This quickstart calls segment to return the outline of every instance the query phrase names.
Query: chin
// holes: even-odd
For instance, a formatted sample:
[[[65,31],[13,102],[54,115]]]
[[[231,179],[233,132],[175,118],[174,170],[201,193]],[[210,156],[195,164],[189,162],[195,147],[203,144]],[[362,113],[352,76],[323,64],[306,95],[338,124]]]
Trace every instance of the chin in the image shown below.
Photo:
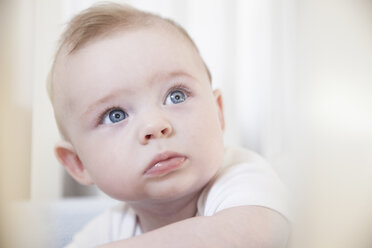
[[[206,183],[202,182],[194,182],[192,183],[171,185],[167,187],[151,192],[151,195],[149,195],[149,198],[159,201],[169,201],[181,199],[185,197],[199,193]]]

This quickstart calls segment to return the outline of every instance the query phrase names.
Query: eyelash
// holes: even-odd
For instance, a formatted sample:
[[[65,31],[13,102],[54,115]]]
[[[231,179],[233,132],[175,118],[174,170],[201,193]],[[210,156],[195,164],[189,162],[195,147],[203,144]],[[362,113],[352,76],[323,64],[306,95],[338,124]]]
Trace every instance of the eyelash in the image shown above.
[[[97,122],[99,125],[103,123],[105,116],[109,114],[110,112],[114,110],[119,109],[125,112],[127,112],[120,107],[118,106],[112,106],[114,107],[110,107],[108,108],[99,115],[97,119]]]
[[[176,91],[179,90],[185,93],[186,97],[188,97],[192,96],[192,94],[188,87],[184,84],[182,83],[178,83],[176,84],[169,89],[166,94],[166,98],[172,91]],[[164,101],[165,103],[165,100]]]
[[[182,83],[178,83],[174,85],[167,91],[165,99],[167,98],[169,94],[173,91],[179,90],[184,92],[187,98],[191,96],[192,96],[192,94],[188,87],[184,84]],[[100,125],[103,121],[106,115],[110,112],[116,109],[119,109],[125,112],[127,112],[121,107],[117,106],[113,106],[108,108],[99,115],[97,119],[97,123]],[[165,100],[162,102],[165,103]]]

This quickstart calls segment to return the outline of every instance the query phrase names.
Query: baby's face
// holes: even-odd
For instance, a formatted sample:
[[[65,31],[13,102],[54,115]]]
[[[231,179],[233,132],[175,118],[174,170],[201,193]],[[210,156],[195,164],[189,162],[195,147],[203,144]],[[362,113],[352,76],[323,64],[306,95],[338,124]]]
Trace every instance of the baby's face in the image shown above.
[[[172,199],[197,192],[214,176],[223,159],[223,118],[221,97],[218,91],[212,91],[205,68],[199,56],[192,46],[180,35],[157,28],[148,28],[113,35],[90,43],[73,54],[68,56],[57,63],[55,74],[56,83],[55,91],[60,93],[56,96],[56,111],[63,111],[63,124],[70,139],[71,144],[89,180],[81,180],[80,182],[92,181],[107,194],[119,200],[132,201]]]

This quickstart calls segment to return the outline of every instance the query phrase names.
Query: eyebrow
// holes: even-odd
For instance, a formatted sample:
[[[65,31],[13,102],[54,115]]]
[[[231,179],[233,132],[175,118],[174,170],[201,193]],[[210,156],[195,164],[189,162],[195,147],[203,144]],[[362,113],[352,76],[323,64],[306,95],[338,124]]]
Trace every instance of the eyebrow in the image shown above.
[[[85,116],[92,112],[98,106],[105,103],[106,102],[113,98],[115,98],[124,93],[127,93],[132,91],[131,89],[124,88],[120,89],[117,89],[111,92],[103,97],[99,99],[90,105],[89,105],[87,109],[81,116]],[[187,73],[186,72],[177,70],[170,73],[164,73],[153,76],[149,82],[150,85],[152,85],[159,81],[165,81],[178,77],[186,77],[198,81],[196,78]]]
[[[163,73],[156,75],[150,80],[150,84],[153,84],[160,80],[162,80],[160,81],[166,80],[164,81],[169,80],[173,78],[180,77],[185,77],[190,78],[193,80],[199,81],[197,79],[188,73],[185,72],[180,70],[176,70],[169,73]]]
[[[88,106],[87,110],[83,112],[84,113],[80,116],[85,116],[92,112],[98,106],[105,103],[106,101],[107,103],[110,99],[115,98],[124,93],[127,93],[131,91],[128,89],[118,89],[114,91],[113,91],[101,98],[96,101]]]

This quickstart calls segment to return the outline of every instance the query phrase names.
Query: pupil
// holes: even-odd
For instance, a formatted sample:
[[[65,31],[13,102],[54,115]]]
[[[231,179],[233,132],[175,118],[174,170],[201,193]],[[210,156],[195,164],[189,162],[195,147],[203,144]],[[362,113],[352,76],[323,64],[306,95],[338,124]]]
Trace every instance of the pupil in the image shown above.
[[[121,115],[118,113],[117,113],[114,115],[116,116],[114,117],[119,119]]]

